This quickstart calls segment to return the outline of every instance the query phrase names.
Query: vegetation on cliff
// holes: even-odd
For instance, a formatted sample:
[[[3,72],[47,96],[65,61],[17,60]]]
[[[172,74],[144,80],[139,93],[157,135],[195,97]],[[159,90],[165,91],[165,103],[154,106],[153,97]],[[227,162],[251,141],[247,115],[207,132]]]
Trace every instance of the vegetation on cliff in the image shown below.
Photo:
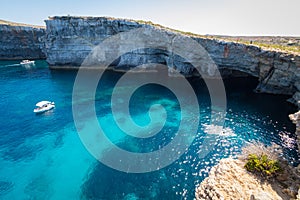
[[[167,27],[165,27],[159,24],[153,23],[152,21],[136,20],[131,20],[140,24],[144,24],[149,25],[156,27],[161,28],[180,33],[181,34],[189,36],[194,37],[209,39],[223,40],[229,42],[239,43],[247,45],[251,45],[259,47],[263,49],[270,50],[300,54],[300,38],[298,37],[287,37],[265,36],[258,36],[254,37],[248,36],[234,36],[236,37],[230,36],[208,35],[204,35],[196,34],[191,32],[187,32]]]
[[[251,45],[259,47],[263,49],[284,52],[293,53],[299,55],[300,53],[300,37],[290,37],[262,36],[258,36],[254,37],[248,36],[232,36],[210,35],[202,35],[190,32],[183,31],[168,27],[149,21],[142,20],[126,19],[126,21],[135,22],[139,24],[152,26],[158,28],[167,30],[175,32],[192,37],[216,40],[223,40],[227,42],[231,42],[243,44],[247,45]],[[73,18],[77,18],[88,19],[94,17],[85,17],[81,16],[77,17],[73,16],[54,16],[49,18],[50,20],[57,19]],[[109,20],[125,20],[123,19],[116,18],[110,17],[98,17],[101,18],[105,18]]]
[[[278,160],[275,160],[268,158],[269,157],[265,154],[259,154],[261,155],[254,154],[250,154],[249,153],[247,162],[244,167],[249,171],[258,173],[264,176],[270,176],[274,175],[278,172],[281,171],[281,168],[279,163]]]
[[[208,199],[260,199],[269,200],[296,199],[297,197],[300,184],[300,169],[291,167],[283,158],[282,148],[275,144],[267,146],[261,143],[253,142],[244,147],[240,156],[236,159],[229,158],[227,159],[222,159],[218,165],[212,168],[209,175],[196,189],[195,195],[197,200]],[[251,172],[249,174],[248,170],[249,168]],[[252,173],[253,170],[256,173]]]

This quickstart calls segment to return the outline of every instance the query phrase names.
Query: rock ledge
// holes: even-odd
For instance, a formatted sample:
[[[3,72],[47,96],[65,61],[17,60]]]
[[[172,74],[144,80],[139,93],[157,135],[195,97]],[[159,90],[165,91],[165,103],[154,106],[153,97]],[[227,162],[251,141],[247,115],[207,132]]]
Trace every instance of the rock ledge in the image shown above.
[[[199,200],[240,200],[244,199],[245,200],[275,200],[290,199],[291,197],[287,194],[288,192],[285,193],[279,185],[275,182],[271,184],[270,182],[260,180],[255,176],[248,172],[244,168],[244,162],[229,158],[227,159],[222,159],[217,166],[213,167],[209,175],[200,185],[196,190],[196,199]]]

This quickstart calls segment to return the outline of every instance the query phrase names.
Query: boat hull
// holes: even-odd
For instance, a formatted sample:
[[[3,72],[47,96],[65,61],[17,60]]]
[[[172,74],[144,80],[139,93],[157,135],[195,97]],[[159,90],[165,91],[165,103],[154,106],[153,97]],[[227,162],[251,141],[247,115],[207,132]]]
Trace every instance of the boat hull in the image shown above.
[[[34,109],[33,112],[37,114],[46,112],[53,109],[55,106],[53,105],[49,105],[48,107],[40,109]]]
[[[31,65],[35,64],[35,61],[24,60],[19,64],[22,65]]]

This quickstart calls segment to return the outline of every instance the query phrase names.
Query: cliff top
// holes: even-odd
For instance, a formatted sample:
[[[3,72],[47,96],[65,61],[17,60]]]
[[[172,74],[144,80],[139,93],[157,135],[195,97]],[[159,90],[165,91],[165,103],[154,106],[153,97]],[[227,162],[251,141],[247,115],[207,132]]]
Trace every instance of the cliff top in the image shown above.
[[[253,45],[262,48],[262,49],[271,50],[290,53],[293,54],[300,55],[300,37],[284,36],[227,36],[214,35],[210,36],[207,36],[217,39],[236,43],[240,43],[248,45]]]
[[[0,25],[4,25],[15,26],[22,26],[26,27],[39,28],[45,28],[45,26],[32,25],[28,24],[19,23],[7,21],[5,20],[1,20],[0,18]]]
[[[221,41],[237,43],[254,46],[264,49],[264,50],[277,51],[291,54],[300,55],[300,37],[276,36],[232,36],[210,35],[202,35],[189,32],[182,31],[167,27],[154,23],[151,21],[138,20],[130,19],[126,19],[101,16],[103,17],[81,16],[53,16],[48,18],[51,20],[68,20],[73,19],[96,20],[109,20],[113,21],[117,20],[127,22],[133,22],[138,24],[147,25],[153,26],[157,28],[175,32],[188,36],[196,38],[211,39]]]
[[[205,37],[202,35],[189,32],[186,32],[174,29],[158,24],[151,22],[153,21],[137,20],[133,19],[117,18],[105,16],[93,17],[95,16],[71,16],[67,15],[69,16],[54,16],[48,17],[48,20],[67,20],[74,19],[93,20],[103,20],[118,21],[131,22],[143,25],[148,25],[153,26],[157,28],[163,29],[171,31],[176,32],[187,35],[197,37]]]

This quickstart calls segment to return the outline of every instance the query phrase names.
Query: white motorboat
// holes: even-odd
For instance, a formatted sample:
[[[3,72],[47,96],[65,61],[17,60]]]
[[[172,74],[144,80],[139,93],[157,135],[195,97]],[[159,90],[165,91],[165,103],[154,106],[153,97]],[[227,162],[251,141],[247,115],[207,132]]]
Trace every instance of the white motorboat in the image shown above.
[[[27,60],[23,60],[19,63],[22,65],[34,65],[35,63],[35,61]]]
[[[33,112],[36,113],[42,113],[50,110],[54,108],[55,107],[55,103],[54,102],[46,101],[43,101],[39,102],[35,105],[38,107],[34,109]]]

